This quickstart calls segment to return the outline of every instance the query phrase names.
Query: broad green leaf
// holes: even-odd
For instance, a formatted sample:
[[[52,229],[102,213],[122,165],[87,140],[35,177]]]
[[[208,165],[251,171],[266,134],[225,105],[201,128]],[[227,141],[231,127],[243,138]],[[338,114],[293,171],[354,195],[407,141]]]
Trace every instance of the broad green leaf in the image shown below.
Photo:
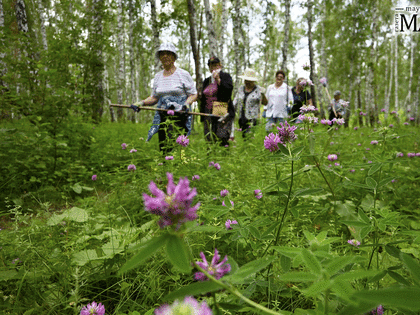
[[[199,281],[201,282],[196,282],[172,292],[163,298],[163,301],[169,301],[177,299],[181,299],[186,296],[197,296],[222,289],[222,287],[214,282],[210,281]]]
[[[303,150],[304,150],[305,146],[301,146],[296,148],[295,148],[291,151],[293,156],[297,156],[300,155]]]
[[[88,214],[86,210],[77,207],[73,207],[73,208],[67,210],[63,212],[63,215],[67,217],[67,219],[73,221],[82,223],[88,221]]]
[[[170,235],[167,237],[166,250],[167,256],[170,262],[179,269],[183,272],[190,273],[191,269],[191,264],[188,253],[187,249],[184,243],[180,238],[175,235]]]
[[[282,281],[295,282],[313,282],[317,280],[318,278],[317,276],[310,272],[290,272],[285,274],[279,275],[278,279]]]
[[[347,225],[347,226],[364,227],[369,227],[371,226],[363,222],[359,221],[355,221],[351,220],[347,221],[348,220],[341,220],[343,221],[339,221],[342,223]]]
[[[372,226],[364,226],[366,227],[362,227],[362,229],[360,231],[360,237],[362,241],[371,231],[372,229]]]
[[[286,156],[290,157],[288,156],[290,156],[290,152],[289,151],[284,145],[280,144],[277,146],[279,147],[279,151]]]
[[[303,234],[304,234],[308,241],[312,241],[316,239],[315,238],[314,234],[313,234],[310,232],[306,230],[303,230]]]
[[[288,272],[290,270],[291,266],[291,259],[288,257],[284,255],[281,255],[280,262],[280,264],[284,272]]]
[[[399,248],[392,246],[394,245],[386,244],[385,247],[386,252],[390,255],[398,259],[400,258],[400,254],[401,252]]]
[[[397,273],[391,270],[388,270],[388,272],[389,276],[393,278],[396,281],[406,286],[410,286],[410,284],[404,277]]]
[[[53,214],[47,221],[47,225],[52,226],[54,226],[63,222],[65,219],[66,218],[65,215],[61,214],[57,215],[58,214]]]
[[[327,265],[325,269],[330,276],[332,276],[342,269],[346,266],[352,263],[354,259],[353,259],[352,255],[351,257],[345,256],[335,257],[331,262],[330,261]]]
[[[268,256],[266,257],[252,261],[246,264],[241,267],[233,274],[226,277],[224,278],[227,280],[232,280],[233,282],[237,282],[241,283],[245,279],[250,276],[265,268],[273,261],[278,257],[272,256]]]
[[[324,188],[315,188],[313,189],[303,189],[299,190],[295,193],[295,197],[300,196],[313,195],[318,193],[324,190],[322,189]]]
[[[307,289],[303,290],[304,295],[308,297],[313,297],[319,295],[323,292],[327,290],[331,287],[333,283],[329,280],[323,280],[314,283],[309,287]]]
[[[379,281],[385,277],[387,275],[388,271],[387,270],[383,270],[381,271],[377,274],[368,280],[368,283],[373,283]]]
[[[144,245],[137,254],[124,264],[118,272],[119,275],[128,271],[136,267],[137,267],[143,263],[159,249],[165,245],[168,235],[167,233],[156,238],[153,238],[144,244]]]
[[[75,193],[80,194],[82,193],[82,186],[80,184],[76,183],[72,188]]]
[[[351,296],[355,291],[350,283],[346,281],[333,281],[333,285],[331,286],[331,290],[335,293],[340,297],[348,302],[352,302],[351,297]]]
[[[284,255],[292,259],[300,254],[302,250],[301,248],[293,247],[277,246],[273,246],[272,248],[283,255]]]
[[[386,178],[380,181],[378,185],[378,188],[382,187],[388,184],[393,180],[396,178],[394,177],[389,177],[391,178]]]
[[[377,273],[377,271],[371,270],[359,270],[357,271],[352,271],[344,273],[339,275],[334,278],[334,281],[352,281],[367,278],[369,278],[373,276]]]
[[[220,232],[221,227],[212,226],[204,225],[197,225],[188,230],[192,232],[210,232],[215,233]],[[224,229],[225,229],[224,225],[223,228]]]
[[[359,209],[358,213],[363,222],[365,222],[367,224],[371,224],[370,220],[369,219],[365,213],[362,209]]]
[[[420,288],[416,287],[394,287],[390,288],[369,291],[365,290],[356,292],[353,296],[355,299],[369,302],[373,302],[377,305],[381,304],[386,306],[393,307],[415,311],[420,311]]]
[[[377,163],[373,164],[369,170],[368,175],[369,176],[373,175],[375,173],[379,170],[380,170],[380,169],[382,165],[382,163]]]
[[[366,178],[366,183],[368,187],[372,189],[376,189],[377,185],[377,183],[373,178],[369,177]]]
[[[314,254],[310,251],[306,249],[303,249],[301,253],[303,260],[304,261],[306,266],[314,273],[317,275],[320,275],[321,273],[321,265],[319,261]]]
[[[79,266],[83,266],[89,262],[93,260],[97,260],[98,258],[97,251],[92,249],[88,249],[90,250],[85,250],[78,252],[74,253],[73,256],[72,262],[77,265]]]
[[[405,266],[410,272],[412,276],[417,282],[418,283],[420,283],[420,265],[418,261],[417,261],[409,255],[404,253],[401,253],[400,256],[401,260],[404,264]]]
[[[261,235],[259,231],[255,226],[251,225],[248,226],[248,227],[251,234],[253,236],[257,239],[259,240],[261,237]]]
[[[287,191],[289,190],[289,186],[287,182],[283,181],[279,181],[278,184],[278,186],[279,188],[285,190],[283,191]]]
[[[6,281],[15,278],[17,276],[18,272],[14,270],[3,270],[5,271],[0,271],[0,281]]]

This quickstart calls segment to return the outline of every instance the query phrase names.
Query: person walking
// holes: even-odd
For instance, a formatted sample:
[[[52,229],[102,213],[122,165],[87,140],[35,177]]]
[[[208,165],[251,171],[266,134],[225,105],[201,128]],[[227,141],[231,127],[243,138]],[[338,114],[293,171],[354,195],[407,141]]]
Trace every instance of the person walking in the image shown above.
[[[283,70],[278,70],[275,75],[275,83],[268,86],[267,90],[266,95],[268,102],[266,114],[267,120],[266,127],[266,131],[269,132],[274,124],[277,124],[284,121],[288,116],[287,112],[287,108],[290,102],[293,102],[293,96],[292,92],[290,88],[284,81],[286,76]]]
[[[208,65],[211,75],[204,80],[203,85],[203,91],[200,106],[200,113],[215,114],[223,113],[223,117],[219,118],[215,117],[211,117],[201,116],[201,120],[204,125],[204,135],[206,140],[210,142],[219,141],[221,145],[225,146],[229,145],[229,139],[235,113],[232,101],[233,83],[231,75],[223,71],[219,58],[215,57],[211,57],[208,61]],[[218,107],[221,111],[217,112]]]
[[[297,83],[296,81],[296,86],[292,88],[293,100],[293,106],[291,112],[291,116],[295,123],[301,123],[301,121],[297,119],[300,114],[300,110],[303,105],[312,105],[312,99],[311,95],[308,90],[309,85],[307,80],[303,78],[298,78]]]
[[[197,91],[193,80],[191,76],[187,71],[175,66],[175,62],[178,57],[176,47],[171,43],[167,42],[160,45],[156,53],[164,69],[158,72],[155,76],[153,81],[152,94],[148,97],[137,104],[140,106],[131,106],[135,111],[139,111],[141,106],[158,104],[156,108],[168,109],[168,112],[156,111],[153,121],[153,124],[148,133],[147,141],[150,141],[154,134],[158,133],[160,150],[166,153],[172,150],[172,134],[175,125],[181,133],[189,135],[191,131],[191,126],[192,116],[185,113],[176,113],[179,111],[187,112],[192,103],[197,100]]]

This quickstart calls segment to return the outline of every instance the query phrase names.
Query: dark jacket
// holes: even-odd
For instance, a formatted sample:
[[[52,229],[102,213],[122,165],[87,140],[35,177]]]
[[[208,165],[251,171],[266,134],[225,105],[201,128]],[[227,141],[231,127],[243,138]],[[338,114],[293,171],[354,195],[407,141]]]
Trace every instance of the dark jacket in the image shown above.
[[[233,119],[235,116],[235,112],[232,101],[233,84],[232,77],[227,73],[220,71],[220,77],[221,81],[217,91],[217,101],[222,102],[228,102],[228,107],[229,119]],[[207,99],[203,92],[202,95],[200,105],[200,113],[209,113],[209,111],[206,107],[206,101]],[[204,80],[203,85],[203,91],[209,85],[211,81],[211,77],[209,77]],[[201,116],[201,121],[203,121],[204,116]]]

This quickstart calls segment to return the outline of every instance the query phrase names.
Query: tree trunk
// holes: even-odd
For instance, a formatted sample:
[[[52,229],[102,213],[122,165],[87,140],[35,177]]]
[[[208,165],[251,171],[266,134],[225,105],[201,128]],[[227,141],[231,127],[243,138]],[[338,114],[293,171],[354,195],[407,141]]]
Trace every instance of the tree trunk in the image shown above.
[[[321,76],[325,78],[328,78],[328,70],[326,54],[325,48],[326,44],[325,33],[325,23],[327,11],[326,6],[326,1],[324,0],[323,3],[323,21],[321,21],[321,66],[322,72]],[[320,99],[322,94],[322,100],[319,101],[319,105],[320,115],[321,118],[325,118],[327,116],[326,113],[325,109],[328,105],[330,101],[327,96],[325,90],[321,89],[324,92],[320,95]],[[349,93],[349,101],[351,98],[351,93]],[[348,117],[346,117],[346,124],[348,121]],[[347,111],[347,116],[348,116],[350,111]],[[324,107],[324,105],[327,105],[327,106]]]
[[[125,77],[125,59],[124,38],[124,34],[123,11],[123,5],[122,0],[118,0],[118,19],[117,17],[118,22],[118,37],[119,59],[119,64],[117,78],[118,78],[117,99],[119,104],[123,104],[124,97]],[[118,108],[117,115],[118,119],[122,118],[124,114],[123,108]]]
[[[191,47],[195,64],[196,84],[197,90],[199,94],[199,99],[201,99],[202,87],[202,78],[200,60],[198,40],[197,39],[196,13],[194,0],[187,0],[189,17],[190,27],[190,39]]]
[[[313,4],[312,0],[309,0],[307,4],[308,6],[307,23],[308,21],[308,44],[309,48],[310,66],[310,80],[316,84],[318,84],[318,81],[317,76],[314,71],[315,67],[314,53],[313,48],[312,27],[312,8]],[[314,106],[317,107],[316,96],[315,85],[311,85],[311,91],[312,101]]]
[[[389,71],[390,73],[388,82],[389,82],[388,90],[386,94],[385,95],[385,100],[384,104],[385,112],[385,119],[387,119],[389,113],[390,107],[390,98],[392,90],[393,70],[393,63],[394,61],[392,57],[393,49],[393,44],[394,42],[391,38],[390,43],[390,51],[388,55],[389,62]]]
[[[133,0],[128,0],[129,26],[129,35],[130,57],[130,81],[131,85],[130,87],[131,91],[130,96],[129,103],[132,104],[136,102],[136,88],[135,81],[136,77],[135,70],[135,64],[134,41],[133,35],[134,23],[134,13]],[[136,118],[136,114],[133,110],[130,113],[130,120],[135,123]]]
[[[155,53],[156,53],[160,45],[159,32],[157,17],[156,6],[156,0],[150,0],[151,8],[151,20],[152,28],[153,44],[154,48],[153,55],[155,59],[154,68],[154,72],[156,73],[159,71],[160,67],[160,62]]]
[[[394,45],[395,53],[394,58],[395,56],[394,65],[394,72],[395,88],[394,86],[395,92],[394,91],[395,96],[395,109],[398,113],[399,108],[398,101],[398,49],[397,34],[395,34],[394,37],[395,42]]]
[[[234,0],[233,26],[234,40],[235,72],[235,94],[240,84],[240,79],[239,77],[242,66],[241,61],[243,57],[240,53],[240,41],[239,43],[240,35],[240,0]]]
[[[2,0],[0,0],[0,47],[4,47],[4,42],[3,38],[4,30],[4,12],[3,7]],[[0,77],[1,77],[7,73],[7,67],[4,61],[3,60],[5,57],[5,53],[1,52],[0,53]],[[0,81],[0,86],[6,86],[5,81],[4,83],[1,79]]]
[[[224,55],[223,50],[224,52],[225,34],[225,30],[227,29],[228,19],[228,11],[226,5],[228,1],[222,0],[221,0],[222,6],[221,26],[218,43],[219,41],[219,58],[221,61],[222,65],[224,65]]]
[[[93,95],[92,118],[94,122],[99,122],[103,114],[104,100],[103,75],[104,75],[103,47],[102,48],[103,29],[102,22],[103,18],[104,4],[104,0],[93,0],[93,14],[91,42],[92,50],[91,54],[94,61],[90,64],[92,64]]]
[[[412,81],[413,75],[414,55],[414,50],[415,42],[413,39],[412,31],[410,34],[410,40],[411,44],[410,51],[410,74],[408,88],[408,93],[406,99],[405,98],[404,108],[406,111],[407,116],[409,116],[409,109],[411,112],[411,97]]]
[[[285,0],[285,17],[284,34],[284,38],[282,52],[283,59],[281,69],[282,67],[283,71],[287,71],[288,48],[289,44],[290,30],[289,32],[290,26],[290,12],[291,0]]]
[[[375,0],[373,4],[372,23],[371,27],[372,33],[370,49],[370,55],[369,57],[370,61],[368,64],[366,99],[366,109],[368,120],[372,126],[376,123],[378,116],[375,94],[375,77],[376,53],[376,49],[375,45],[377,40],[377,31],[376,33],[377,25],[377,3]]]
[[[45,23],[44,10],[42,2],[42,0],[38,0],[38,8],[40,19],[40,29],[43,47],[44,51],[47,52],[48,50],[47,36],[46,32]]]
[[[209,0],[204,0],[204,4],[205,8],[206,18],[208,33],[209,43],[209,47],[210,57],[216,56],[220,55],[218,53],[218,48],[217,43],[216,34],[214,29],[213,18],[211,11]]]

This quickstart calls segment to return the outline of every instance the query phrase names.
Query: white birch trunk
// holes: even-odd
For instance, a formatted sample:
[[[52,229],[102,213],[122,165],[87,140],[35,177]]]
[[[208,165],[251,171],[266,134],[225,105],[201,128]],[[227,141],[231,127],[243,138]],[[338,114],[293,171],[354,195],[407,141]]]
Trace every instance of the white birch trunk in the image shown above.
[[[225,35],[225,31],[227,27],[228,19],[228,11],[226,5],[228,1],[222,0],[222,10],[221,23],[221,27],[219,37],[219,60],[220,58],[222,64],[224,64],[224,51]]]
[[[395,94],[395,110],[397,111],[399,110],[398,99],[398,49],[397,34],[395,34],[394,37],[395,42],[394,45],[395,52],[394,59],[395,57],[394,64],[394,70]]]
[[[419,106],[420,96],[420,85],[418,84],[416,88],[416,93],[415,110],[414,108],[415,116],[415,122],[417,125],[420,124],[420,110]],[[420,82],[420,75],[418,77],[418,81],[416,82]]]
[[[313,4],[312,0],[309,0],[307,4],[308,8],[307,20],[308,24],[308,46],[309,50],[310,68],[310,79],[315,85],[311,85],[311,91],[312,101],[314,106],[317,106],[316,97],[316,93],[315,86],[319,87],[319,81],[315,72],[315,68],[314,51],[313,46],[312,27],[312,23],[313,15],[312,10]]]
[[[390,98],[392,90],[393,73],[393,63],[394,61],[392,57],[393,50],[394,52],[393,45],[394,42],[391,38],[390,43],[390,51],[388,55],[389,61],[389,69],[390,75],[388,82],[389,82],[388,91],[385,95],[385,102],[384,106],[385,112],[385,119],[387,119],[389,113],[390,107]]]
[[[159,32],[157,20],[156,4],[156,0],[150,0],[151,8],[151,15],[152,33],[154,50],[153,53],[154,59],[155,57],[154,72],[156,73],[159,71],[160,67],[160,62],[158,58],[156,57],[155,53],[158,49],[160,45]]]
[[[29,30],[25,4],[23,0],[17,0],[14,5],[15,11],[18,29],[19,32],[28,33]],[[19,82],[16,84],[16,88],[17,94],[21,94],[20,93],[21,86]],[[21,51],[18,51],[17,57],[20,61],[21,57]],[[24,54],[27,55],[27,51],[23,51]],[[20,78],[19,72],[16,78]]]
[[[118,23],[118,39],[117,39],[119,51],[119,63],[117,75],[118,79],[117,100],[119,104],[123,104],[124,100],[125,76],[125,58],[124,39],[124,35],[123,12],[123,5],[122,0],[118,0],[118,18],[117,16]],[[123,108],[118,108],[117,113],[118,119],[122,118],[124,114]]]
[[[290,33],[289,28],[290,30],[290,12],[291,0],[285,0],[285,18],[284,35],[284,39],[282,51],[283,61],[282,59],[282,64],[281,68],[285,71],[287,70],[288,50],[289,41]]]
[[[47,36],[46,32],[45,21],[44,10],[42,2],[42,0],[38,0],[38,8],[40,20],[40,28],[42,43],[44,51],[47,52],[48,50]]]
[[[196,14],[195,4],[193,0],[187,0],[188,9],[190,25],[190,42],[194,60],[195,67],[196,81],[196,86],[200,99],[202,92],[202,77],[199,51],[197,37],[197,28],[196,23],[197,19]]]
[[[412,31],[410,34],[410,40],[411,44],[410,51],[410,74],[408,88],[408,92],[407,96],[405,100],[404,107],[406,111],[407,116],[410,116],[408,110],[411,110],[411,97],[412,81],[413,75],[414,55],[414,50],[415,42],[413,39]]]
[[[136,96],[135,73],[135,63],[134,56],[135,58],[134,47],[134,38],[133,34],[134,26],[134,11],[133,0],[129,0],[128,2],[129,18],[129,29],[130,63],[130,81],[131,85],[130,87],[131,91],[130,96],[129,103],[132,104],[136,102]],[[135,122],[136,118],[136,113],[132,110],[130,113],[130,118],[132,122]]]
[[[2,0],[0,0],[0,36],[2,43],[1,41],[0,46],[3,46],[3,39],[4,21],[4,12],[3,7]],[[5,57],[5,53],[1,52],[0,53],[0,77],[6,74],[7,72],[7,67],[4,61],[3,60]],[[1,80],[0,82],[0,86],[1,85],[5,86],[5,82],[4,84]]]
[[[213,21],[213,17],[211,11],[209,0],[204,0],[204,2],[206,17],[207,26],[209,42],[209,47],[210,57],[214,56],[218,56],[218,49],[216,35],[214,28]]]
[[[376,22],[377,18],[377,5],[376,0],[373,5],[373,11],[371,28],[372,32],[371,42],[370,49],[370,61],[369,66],[367,70],[366,88],[366,105],[367,119],[371,126],[373,125],[377,116],[376,106],[375,101],[375,93],[374,89],[375,89],[374,83],[375,77],[374,66],[376,63],[376,49],[375,44],[377,39],[376,36],[376,30],[377,26]]]
[[[0,1],[0,26],[2,29],[1,28],[0,32],[3,33],[4,23],[4,13],[2,1]]]
[[[240,41],[239,43],[240,35],[240,0],[234,0],[233,26],[233,31],[234,35],[233,42],[234,40],[235,70],[235,93],[240,84],[240,77],[239,79],[240,72],[242,68],[241,61],[243,57],[240,53]]]

